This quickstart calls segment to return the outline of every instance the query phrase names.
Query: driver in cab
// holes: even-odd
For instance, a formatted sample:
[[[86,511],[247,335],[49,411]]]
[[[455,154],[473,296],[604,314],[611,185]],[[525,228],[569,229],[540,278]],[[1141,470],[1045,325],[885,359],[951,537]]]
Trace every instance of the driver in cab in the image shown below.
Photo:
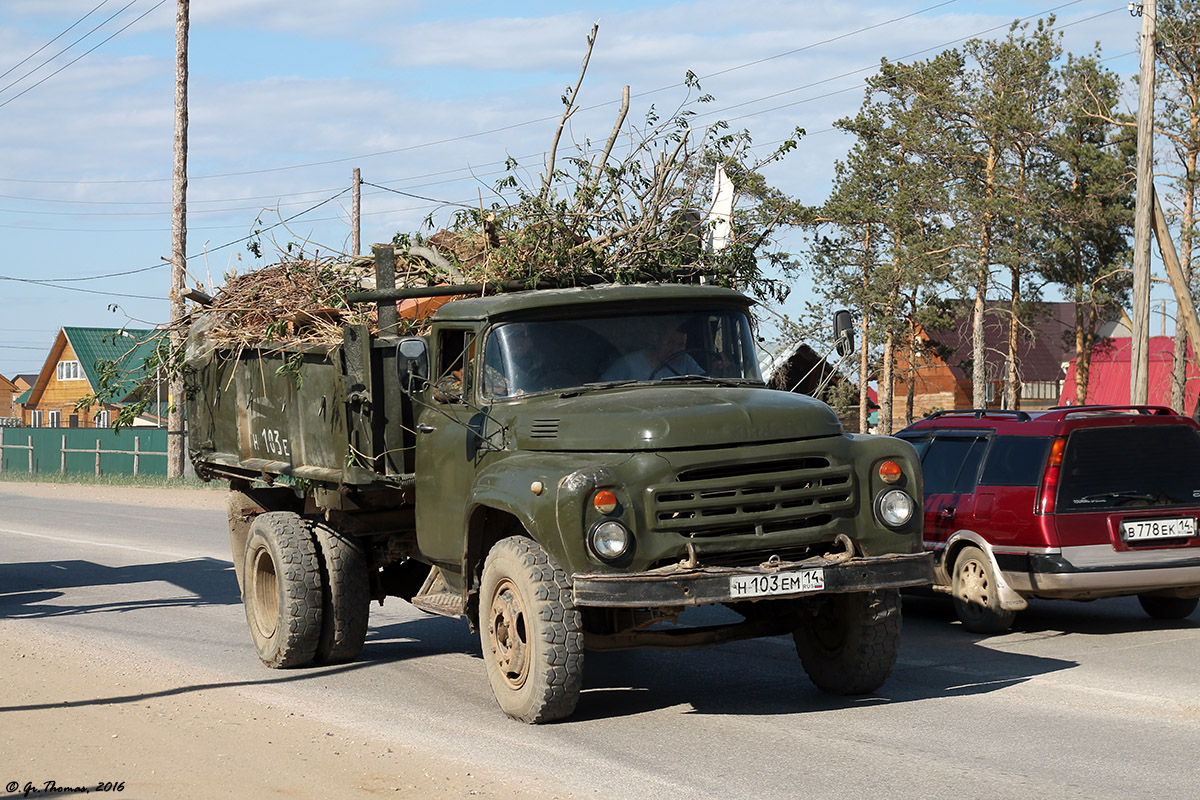
[[[650,331],[651,343],[644,348],[627,353],[614,361],[600,377],[604,381],[640,380],[652,380],[679,375],[703,375],[707,373],[688,352],[686,322],[664,323],[656,320]]]

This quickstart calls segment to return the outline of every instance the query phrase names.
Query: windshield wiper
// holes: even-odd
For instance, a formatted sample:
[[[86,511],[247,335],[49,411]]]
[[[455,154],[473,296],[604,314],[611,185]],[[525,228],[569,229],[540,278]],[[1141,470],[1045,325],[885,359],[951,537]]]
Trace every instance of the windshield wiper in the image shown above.
[[[746,379],[724,378],[698,374],[683,374],[681,375],[672,375],[657,379],[660,382],[698,381],[723,386],[739,386],[751,383],[761,383],[759,382]]]
[[[1160,499],[1158,495],[1147,493],[1142,493],[1131,491],[1115,491],[1113,492],[1103,492],[1085,496],[1079,499],[1086,501],[1105,499],[1116,499],[1139,500],[1149,502],[1156,502]]]
[[[619,380],[604,382],[590,382],[585,384],[560,391],[560,397],[565,398],[575,396],[587,392],[631,385],[646,382],[629,379],[630,380]]]

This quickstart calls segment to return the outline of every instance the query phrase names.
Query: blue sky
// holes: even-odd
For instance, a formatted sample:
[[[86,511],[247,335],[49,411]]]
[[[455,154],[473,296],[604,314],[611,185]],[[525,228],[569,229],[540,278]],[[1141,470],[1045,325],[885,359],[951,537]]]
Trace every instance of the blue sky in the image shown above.
[[[798,126],[808,130],[797,151],[767,173],[775,185],[809,203],[821,202],[835,163],[850,142],[830,124],[858,108],[863,80],[881,59],[922,59],[973,36],[1000,36],[1013,19],[1056,14],[1068,50],[1082,54],[1099,42],[1109,67],[1126,76],[1137,70],[1136,39],[1140,22],[1113,0],[1021,2],[812,2],[801,0],[582,2],[420,2],[416,0],[196,0],[191,7],[188,251],[193,282],[219,286],[227,273],[255,267],[244,240],[255,228],[294,218],[264,235],[267,244],[306,240],[309,252],[330,253],[348,248],[351,173],[358,166],[366,182],[430,199],[425,201],[365,185],[363,192],[363,245],[417,229],[428,215],[445,222],[455,204],[485,202],[507,156],[515,156],[533,181],[539,173],[561,109],[559,96],[576,79],[592,22],[601,27],[579,102],[596,108],[576,114],[569,133],[574,142],[607,137],[625,83],[634,94],[630,119],[639,119],[651,103],[671,109],[686,96],[679,84],[687,69],[700,76],[718,117],[749,129],[764,151]],[[166,322],[169,277],[175,0],[0,0],[0,304],[0,375],[37,372],[59,326],[144,326]],[[806,292],[800,286],[784,311],[795,314]]]

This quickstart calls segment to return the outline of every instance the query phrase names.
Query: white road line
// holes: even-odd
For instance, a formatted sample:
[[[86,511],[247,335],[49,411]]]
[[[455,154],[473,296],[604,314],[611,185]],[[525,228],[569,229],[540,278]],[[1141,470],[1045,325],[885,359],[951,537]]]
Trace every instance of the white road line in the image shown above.
[[[98,547],[105,547],[149,554],[158,556],[179,557],[180,551],[159,550],[129,545],[74,539],[57,536],[10,529],[0,528],[0,534],[10,534],[53,541],[57,542]],[[197,554],[192,557],[212,557],[208,554]]]

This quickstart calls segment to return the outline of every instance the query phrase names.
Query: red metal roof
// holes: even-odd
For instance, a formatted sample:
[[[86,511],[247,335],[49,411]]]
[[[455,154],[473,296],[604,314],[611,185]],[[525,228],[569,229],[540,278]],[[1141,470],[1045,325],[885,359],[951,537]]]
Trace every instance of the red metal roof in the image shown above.
[[[1130,362],[1131,338],[1105,339],[1092,353],[1086,402],[1090,404],[1109,405],[1124,405],[1130,403]],[[1171,376],[1174,344],[1173,337],[1158,336],[1149,338],[1148,404],[1170,406],[1171,394]],[[1189,416],[1193,413],[1200,398],[1200,370],[1196,366],[1189,343],[1187,352],[1185,408],[1174,410]],[[1059,400],[1060,405],[1075,404],[1075,381],[1076,363],[1072,358]]]

